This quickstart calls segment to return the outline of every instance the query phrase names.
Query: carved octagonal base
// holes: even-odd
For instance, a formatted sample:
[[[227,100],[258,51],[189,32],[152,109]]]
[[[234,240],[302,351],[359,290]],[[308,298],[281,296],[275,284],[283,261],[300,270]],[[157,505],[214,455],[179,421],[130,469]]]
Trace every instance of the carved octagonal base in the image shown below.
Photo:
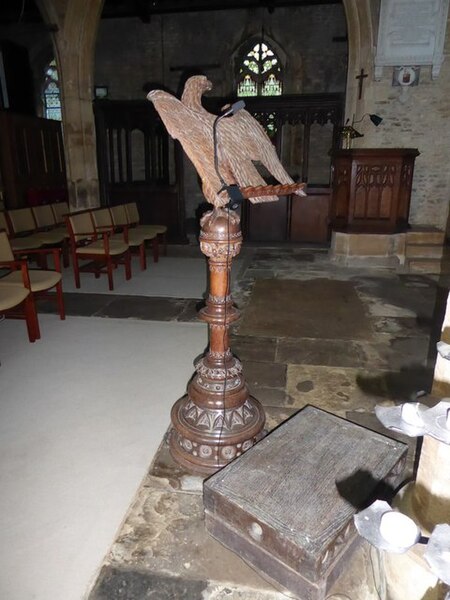
[[[233,305],[229,287],[232,258],[239,253],[242,242],[239,217],[233,212],[217,208],[203,216],[201,224],[200,243],[201,251],[209,257],[210,291],[205,307],[200,312],[199,317],[208,323],[210,341],[208,353],[196,363],[196,373],[188,386],[187,395],[176,402],[171,411],[172,428],[170,435],[170,450],[174,459],[188,470],[211,475],[248,449],[263,436],[265,419],[263,408],[257,400],[250,395],[242,373],[242,364],[230,351],[228,340],[228,331],[230,324],[239,318],[239,313]]]

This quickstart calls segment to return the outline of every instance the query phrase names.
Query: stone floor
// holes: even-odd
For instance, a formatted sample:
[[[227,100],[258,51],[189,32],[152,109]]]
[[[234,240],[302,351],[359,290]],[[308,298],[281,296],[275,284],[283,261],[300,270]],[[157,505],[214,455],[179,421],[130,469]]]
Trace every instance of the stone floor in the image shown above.
[[[450,280],[426,275],[403,275],[390,270],[352,269],[329,263],[327,249],[284,247],[266,249],[245,247],[233,295],[243,315],[231,334],[232,351],[241,359],[251,392],[266,408],[269,430],[309,403],[384,433],[373,414],[375,403],[412,400],[417,391],[430,391],[436,351]],[[210,537],[203,526],[202,478],[191,475],[172,462],[165,439],[161,446],[104,564],[89,600],[185,599],[190,600],[278,600],[285,597],[251,569],[239,558]],[[192,321],[202,301],[103,295],[67,294],[66,301],[68,314],[162,320]],[[328,598],[360,600],[380,598],[381,576],[371,549],[363,545],[350,560],[348,570]],[[410,442],[408,474],[412,474],[415,444]],[[41,311],[55,310],[50,305],[40,304]]]

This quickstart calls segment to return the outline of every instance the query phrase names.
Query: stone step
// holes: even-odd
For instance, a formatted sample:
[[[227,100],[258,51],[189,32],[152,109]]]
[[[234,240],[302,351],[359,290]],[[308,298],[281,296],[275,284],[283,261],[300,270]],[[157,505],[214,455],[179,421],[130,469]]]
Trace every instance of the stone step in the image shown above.
[[[423,244],[413,244],[407,243],[405,254],[407,259],[410,258],[425,258],[442,259],[444,252],[444,247],[440,244],[427,245]]]
[[[436,245],[438,244],[443,245],[445,240],[445,232],[441,230],[434,228],[425,228],[416,227],[418,228],[413,228],[406,233],[406,241],[407,245],[412,244]]]
[[[405,265],[407,272],[412,273],[444,274],[450,273],[450,262],[446,260],[430,258],[414,258],[410,259],[407,259]]]

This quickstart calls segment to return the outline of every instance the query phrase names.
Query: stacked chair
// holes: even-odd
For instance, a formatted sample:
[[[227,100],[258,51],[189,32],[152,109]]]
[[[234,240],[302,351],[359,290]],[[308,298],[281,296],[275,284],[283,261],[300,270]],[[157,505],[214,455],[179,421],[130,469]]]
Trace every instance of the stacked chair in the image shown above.
[[[67,247],[66,237],[66,233],[51,227],[40,229],[37,225],[32,208],[21,208],[7,211],[6,215],[9,225],[9,231],[14,241],[12,245],[14,249],[18,249],[16,240],[21,240],[22,243],[28,244],[28,248],[37,248],[43,246],[50,246],[59,247],[62,249]],[[67,250],[65,250],[65,262],[67,262]],[[40,258],[45,261],[45,254],[42,254]]]
[[[131,202],[123,205],[125,208],[127,216],[127,221],[129,226],[137,229],[138,231],[143,232],[151,233],[152,232],[156,233],[161,240],[163,244],[163,252],[165,257],[167,254],[167,227],[163,225],[140,225],[140,217],[138,209],[136,202]]]
[[[154,259],[156,263],[158,259],[158,247],[157,234],[148,235],[139,232],[135,229],[129,229],[128,225],[116,224],[113,219],[112,212],[108,207],[91,211],[92,216],[97,233],[98,232],[110,231],[113,239],[123,238],[125,242],[129,245],[132,252],[134,248],[139,256],[141,270],[146,270],[146,253],[145,244],[148,239],[154,241],[153,250]]]
[[[56,203],[50,204],[52,211],[53,211],[55,223],[60,226],[66,231],[65,217],[70,211],[68,203],[64,201]]]
[[[145,257],[145,243],[150,240],[152,244],[153,256],[154,262],[158,262],[159,256],[158,233],[154,230],[150,230],[148,231],[139,229],[139,228],[130,226],[125,205],[121,204],[121,205],[114,206],[109,209],[110,215],[113,225],[116,229],[124,231],[130,241],[130,245],[138,246],[141,249],[141,242]],[[141,269],[142,265],[142,258],[141,261]]]
[[[108,208],[91,209],[71,214],[67,201],[27,208],[15,209],[0,213],[0,230],[4,230],[10,245],[11,253],[26,252],[26,256],[37,260],[38,265],[44,268],[44,272],[48,272],[46,260],[48,254],[47,249],[56,248],[61,250],[65,268],[69,263],[69,254],[72,256],[75,284],[78,289],[81,285],[80,272],[93,272],[97,278],[103,273],[107,274],[110,291],[114,290],[113,272],[119,263],[125,265],[126,280],[131,279],[131,251],[138,253],[141,271],[146,269],[146,243],[151,242],[154,263],[159,261],[159,242],[162,242],[165,256],[167,252],[167,227],[163,225],[140,225],[139,220],[139,212],[135,202],[122,204]],[[19,270],[2,279],[2,287],[8,282],[16,281],[18,286]],[[29,295],[38,292],[41,286],[37,281],[37,276],[34,272],[32,281]],[[62,288],[57,295],[61,308],[59,313],[63,315]],[[27,301],[27,306],[34,302],[32,298]]]
[[[34,219],[39,233],[48,233],[53,235],[57,239],[62,241],[56,243],[62,244],[61,245],[64,267],[68,267],[69,263],[69,243],[68,245],[69,235],[63,219],[62,225],[56,220],[55,213],[51,205],[47,204],[48,205],[40,205],[32,208]]]
[[[131,279],[131,256],[129,244],[125,241],[124,236],[118,237],[108,230],[101,231],[96,229],[91,210],[69,214],[65,217],[70,239],[70,246],[76,287],[80,289],[80,272],[94,272],[96,279],[102,273],[106,273],[108,277],[109,289],[114,290],[113,271],[119,264],[124,264],[126,280]]]
[[[0,230],[4,230],[7,234],[10,240],[11,248],[15,251],[37,248],[43,246],[41,237],[36,234],[31,234],[24,236],[15,238],[11,235],[10,226],[5,212],[0,212]]]
[[[30,343],[40,338],[40,332],[35,301],[36,296],[44,295],[56,301],[60,318],[65,320],[65,311],[63,295],[60,256],[61,252],[60,248],[49,248],[29,249],[13,252],[7,233],[3,229],[0,233],[0,268],[8,272],[0,278],[0,313],[7,317],[22,318],[26,320]],[[29,269],[26,258],[38,255],[48,255],[53,254],[55,270]],[[55,289],[56,294],[47,294],[51,289]]]

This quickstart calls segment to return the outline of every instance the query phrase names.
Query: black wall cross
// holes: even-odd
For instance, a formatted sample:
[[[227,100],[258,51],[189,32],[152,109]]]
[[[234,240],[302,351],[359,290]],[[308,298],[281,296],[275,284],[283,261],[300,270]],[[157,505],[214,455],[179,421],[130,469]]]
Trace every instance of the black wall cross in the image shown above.
[[[368,76],[367,72],[365,75],[364,70],[363,68],[362,68],[359,75],[355,77],[358,81],[359,79],[359,92],[358,99],[360,100],[362,96],[362,92],[364,79],[368,77]]]

